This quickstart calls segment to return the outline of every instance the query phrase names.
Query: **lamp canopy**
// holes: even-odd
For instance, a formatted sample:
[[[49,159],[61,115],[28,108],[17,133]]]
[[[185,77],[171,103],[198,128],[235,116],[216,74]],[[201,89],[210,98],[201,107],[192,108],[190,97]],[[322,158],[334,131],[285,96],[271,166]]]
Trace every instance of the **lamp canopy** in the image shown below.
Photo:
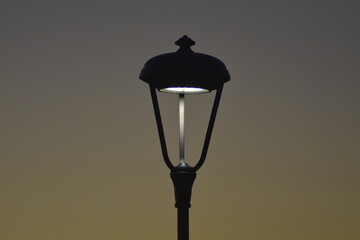
[[[209,92],[218,89],[226,82],[230,80],[230,75],[224,63],[215,57],[205,54],[193,52],[191,46],[195,45],[194,41],[185,35],[174,43],[180,47],[176,52],[162,54],[152,58],[146,62],[140,74],[139,78],[160,91],[174,93],[198,93]]]

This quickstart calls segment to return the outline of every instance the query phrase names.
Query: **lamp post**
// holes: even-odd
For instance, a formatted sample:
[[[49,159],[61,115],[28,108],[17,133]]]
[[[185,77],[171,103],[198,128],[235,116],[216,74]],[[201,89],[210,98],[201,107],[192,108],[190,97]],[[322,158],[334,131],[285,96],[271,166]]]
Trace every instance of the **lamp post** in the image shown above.
[[[177,52],[162,54],[152,58],[146,62],[140,74],[139,78],[149,84],[150,90],[160,141],[163,158],[167,166],[170,170],[170,174],[175,190],[175,198],[178,217],[178,240],[189,240],[189,212],[192,186],[196,176],[196,173],[204,163],[207,153],[224,83],[230,80],[230,76],[223,62],[216,58],[205,54],[192,52],[191,46],[196,43],[185,35],[174,43],[180,47]],[[199,160],[196,165],[192,167],[185,162],[185,135],[185,94],[206,93],[216,89],[216,93],[207,130],[201,155]],[[168,93],[174,93],[179,95],[179,164],[174,166],[170,160],[168,155],[156,90]]]

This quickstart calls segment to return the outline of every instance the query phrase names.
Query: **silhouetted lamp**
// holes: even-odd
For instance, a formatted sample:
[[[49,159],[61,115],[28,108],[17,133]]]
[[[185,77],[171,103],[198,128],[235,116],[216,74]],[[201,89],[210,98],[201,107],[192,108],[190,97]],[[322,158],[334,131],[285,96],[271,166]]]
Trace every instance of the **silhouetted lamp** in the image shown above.
[[[216,58],[205,54],[193,52],[190,47],[196,43],[185,35],[174,43],[180,47],[177,52],[163,54],[152,58],[146,62],[140,74],[140,79],[149,84],[156,120],[161,145],[162,153],[164,160],[171,172],[171,177],[174,185],[176,202],[175,206],[178,210],[178,240],[189,240],[189,212],[192,186],[196,176],[196,171],[201,167],[205,160],[207,153],[219,103],[224,83],[230,80],[230,76],[223,62]],[[190,166],[185,162],[184,153],[184,134],[185,94],[206,93],[212,91],[216,89],[216,93],[201,155],[199,160],[194,167]],[[171,163],[168,155],[156,90],[168,93],[174,93],[179,95],[179,164],[175,166]]]

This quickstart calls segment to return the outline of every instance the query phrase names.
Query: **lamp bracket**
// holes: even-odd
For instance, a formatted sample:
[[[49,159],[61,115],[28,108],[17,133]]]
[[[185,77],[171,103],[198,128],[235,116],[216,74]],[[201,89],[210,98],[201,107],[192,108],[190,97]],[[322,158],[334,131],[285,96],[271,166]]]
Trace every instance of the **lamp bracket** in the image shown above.
[[[205,138],[201,155],[199,160],[195,166],[192,168],[195,173],[203,164],[206,158],[207,154],[214,125],[221,96],[223,87],[223,84],[217,90],[212,109]],[[161,117],[156,91],[155,87],[150,86],[151,97],[152,99],[155,116],[157,125],[158,131],[161,147],[163,158],[168,168],[172,171],[175,167],[171,162],[169,158],[166,143],[162,122]]]
[[[175,201],[176,199],[175,207],[178,208],[190,208],[191,206],[190,202],[193,183],[196,177],[196,172],[195,172],[193,167],[190,166],[185,163],[182,163],[177,166],[173,168],[170,174],[171,178],[173,182],[175,193]]]

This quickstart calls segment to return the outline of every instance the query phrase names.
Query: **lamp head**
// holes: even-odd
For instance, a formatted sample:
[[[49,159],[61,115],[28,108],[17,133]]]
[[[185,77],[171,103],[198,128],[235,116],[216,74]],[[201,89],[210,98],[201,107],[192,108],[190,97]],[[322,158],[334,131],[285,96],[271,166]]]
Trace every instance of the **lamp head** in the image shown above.
[[[187,94],[190,93],[205,93],[219,88],[226,82],[230,80],[230,75],[223,62],[216,58],[205,54],[192,52],[191,46],[195,45],[194,41],[185,35],[174,43],[181,47],[175,52],[162,54],[152,58],[146,62],[140,74],[139,78],[158,90],[162,92]]]

